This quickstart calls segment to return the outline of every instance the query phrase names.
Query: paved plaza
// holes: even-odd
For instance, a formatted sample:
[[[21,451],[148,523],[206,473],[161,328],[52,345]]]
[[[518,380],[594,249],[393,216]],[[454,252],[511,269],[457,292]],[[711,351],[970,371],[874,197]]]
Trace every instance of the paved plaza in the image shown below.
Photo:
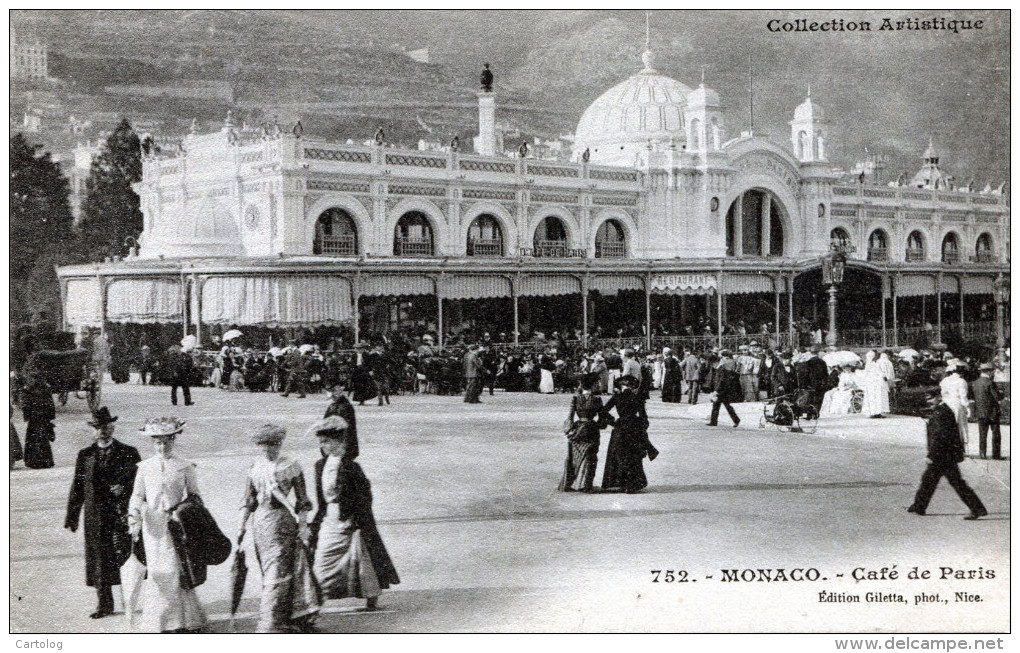
[[[358,600],[328,602],[319,623],[324,632],[461,631],[911,631],[1003,631],[1009,628],[1010,462],[967,460],[960,469],[992,514],[977,522],[962,521],[968,511],[943,481],[924,519],[906,513],[925,465],[924,424],[919,418],[892,416],[881,421],[852,416],[825,419],[813,436],[758,429],[758,405],[743,405],[741,428],[705,426],[706,407],[661,403],[656,392],[649,403],[650,438],[662,454],[645,466],[650,488],[638,495],[556,493],[567,446],[561,430],[570,396],[498,393],[466,406],[459,397],[396,396],[391,406],[358,408],[361,464],[373,485],[375,517],[403,582],[382,594],[379,612],[366,613]],[[129,632],[125,615],[89,620],[96,594],[85,586],[82,536],[61,529],[76,450],[92,442],[85,401],[72,398],[57,414],[54,470],[25,470],[20,463],[11,474],[11,632]],[[329,403],[326,394],[301,399],[209,389],[194,389],[195,406],[170,407],[168,388],[106,382],[102,401],[118,416],[116,437],[152,456],[151,444],[136,432],[146,418],[171,413],[189,421],[179,441],[179,454],[196,462],[203,499],[228,536],[237,532],[246,470],[256,452],[241,433],[259,420],[280,421],[290,430],[283,452],[299,459],[309,476],[319,449],[305,431]],[[229,562],[209,570],[209,580],[197,592],[210,617],[209,631],[229,631]],[[235,627],[243,633],[254,630],[260,580],[254,554],[248,554],[252,569]],[[819,576],[818,580],[758,581],[779,571],[788,576]],[[822,591],[861,599],[857,603],[819,601]],[[609,430],[603,432],[596,485],[600,483]],[[929,579],[907,579],[914,566],[932,572]],[[1004,455],[1009,456],[1009,427],[1004,427]],[[971,425],[971,449],[976,450],[977,426]],[[900,594],[906,603],[874,598]],[[23,437],[25,424],[16,416],[14,424]]]

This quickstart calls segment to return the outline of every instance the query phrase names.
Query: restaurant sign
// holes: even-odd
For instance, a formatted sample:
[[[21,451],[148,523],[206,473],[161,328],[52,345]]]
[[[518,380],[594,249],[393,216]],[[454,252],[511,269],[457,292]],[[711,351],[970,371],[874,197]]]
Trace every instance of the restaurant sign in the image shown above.
[[[694,273],[679,273],[675,274],[657,274],[652,277],[652,290],[666,291],[711,292],[717,288],[717,279],[714,274]]]

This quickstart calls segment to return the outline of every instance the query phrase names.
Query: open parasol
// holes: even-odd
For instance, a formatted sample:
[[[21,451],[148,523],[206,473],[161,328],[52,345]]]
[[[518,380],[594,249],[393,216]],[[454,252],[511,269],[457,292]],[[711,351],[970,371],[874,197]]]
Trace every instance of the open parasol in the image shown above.
[[[902,359],[919,358],[920,354],[914,349],[910,348],[905,348],[898,353],[898,357]]]
[[[187,352],[192,350],[196,348],[198,344],[198,341],[195,335],[186,335],[181,341],[181,346],[183,351]]]
[[[242,332],[236,329],[232,329],[224,333],[222,337],[222,341],[226,342],[237,338],[243,336]]]
[[[827,365],[831,368],[841,366],[860,363],[861,359],[859,355],[851,351],[842,350],[844,351],[837,351],[824,354],[822,358]]]

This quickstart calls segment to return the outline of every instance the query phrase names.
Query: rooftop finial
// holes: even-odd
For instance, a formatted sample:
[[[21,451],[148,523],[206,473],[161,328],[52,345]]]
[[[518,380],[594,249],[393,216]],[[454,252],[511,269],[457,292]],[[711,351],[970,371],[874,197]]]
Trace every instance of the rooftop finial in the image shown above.
[[[642,55],[642,61],[644,65],[644,70],[641,72],[650,72],[654,71],[654,55],[650,48],[650,12],[646,10],[646,36],[645,49]]]
[[[650,11],[646,11],[646,34],[645,51],[650,50]]]
[[[704,86],[705,82],[705,74],[706,70],[704,65],[702,66],[701,75],[701,86]]]
[[[808,82],[807,89],[807,98],[810,99],[811,93],[811,87],[810,82]]]

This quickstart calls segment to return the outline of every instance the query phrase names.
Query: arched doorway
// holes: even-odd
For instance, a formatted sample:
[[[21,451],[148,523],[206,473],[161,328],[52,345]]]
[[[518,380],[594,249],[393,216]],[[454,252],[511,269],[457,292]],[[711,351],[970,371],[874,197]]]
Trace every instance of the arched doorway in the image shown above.
[[[889,261],[888,242],[888,236],[882,229],[876,229],[870,234],[868,242],[868,250],[867,261],[884,262]]]
[[[624,230],[622,225],[619,221],[612,219],[604,221],[599,227],[596,233],[595,248],[595,258],[625,258],[627,254],[626,251],[626,239]]]
[[[566,227],[562,220],[554,216],[548,216],[541,221],[535,231],[533,239],[534,256],[563,256],[568,245]]]
[[[975,251],[975,262],[982,263],[989,263],[993,261],[993,257],[992,240],[990,234],[986,233],[982,233],[977,239]]]
[[[831,230],[830,235],[830,243],[836,248],[841,251],[845,251],[851,244],[849,234],[844,228],[838,227]]]
[[[432,256],[434,252],[433,230],[428,218],[424,213],[417,211],[411,211],[406,213],[399,219],[395,229],[394,242],[394,254],[398,256]]]
[[[468,231],[467,256],[474,256],[498,257],[504,255],[502,230],[497,218],[489,214],[481,214],[473,220]]]
[[[358,254],[357,230],[353,218],[344,209],[334,208],[329,208],[319,216],[316,223],[315,236],[313,242],[313,254],[324,255],[354,256]]]
[[[872,270],[848,264],[844,269],[843,282],[837,286],[837,303],[836,324],[839,344],[850,346],[880,345],[882,341],[883,302],[887,301],[880,276]],[[820,267],[796,275],[794,282],[794,317],[795,329],[799,335],[795,341],[800,345],[823,344],[828,343],[829,321],[828,306],[830,298],[829,286],[824,284]],[[820,330],[822,342],[817,341]],[[889,314],[887,305],[886,320]]]
[[[784,252],[784,236],[782,222],[783,208],[772,193],[763,189],[752,189],[740,194],[727,211],[726,225],[727,256],[741,257],[782,256]]]
[[[960,262],[959,239],[955,233],[949,233],[943,239],[941,251],[942,262],[948,264],[955,264]]]

